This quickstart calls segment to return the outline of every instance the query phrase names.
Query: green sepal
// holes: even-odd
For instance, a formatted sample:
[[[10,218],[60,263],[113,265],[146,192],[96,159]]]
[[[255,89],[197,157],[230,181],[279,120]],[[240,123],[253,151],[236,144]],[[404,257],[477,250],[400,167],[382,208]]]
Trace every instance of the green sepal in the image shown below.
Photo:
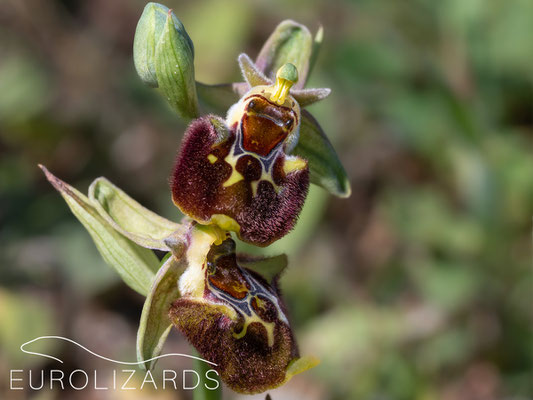
[[[212,365],[207,363],[203,360],[198,352],[196,350],[192,351],[197,358],[193,360],[193,367],[196,372],[200,374],[200,376],[205,377],[209,375],[209,379],[212,381],[217,380],[219,385],[217,387],[214,382],[210,385],[217,388],[213,389],[205,385],[199,385],[193,392],[193,400],[222,400],[222,386],[221,380],[218,374],[213,374],[212,368],[213,369]]]
[[[93,205],[99,213],[112,227],[123,235],[142,247],[167,251],[172,250],[165,244],[164,240],[176,232],[180,232],[184,230],[183,226],[174,222],[170,221],[147,209],[134,200],[119,188],[114,185],[105,178],[101,177],[92,182],[89,188],[89,198]]]
[[[137,337],[137,358],[140,363],[141,368],[149,370],[153,368],[156,360],[150,360],[160,355],[163,346],[172,326],[171,322],[168,315],[171,303],[179,297],[178,280],[187,265],[184,257],[176,258],[173,254],[169,253],[161,262],[161,267],[156,275],[143,307]]]
[[[266,280],[269,285],[273,284],[274,282],[286,268],[288,264],[288,257],[284,254],[265,258],[254,258],[242,255],[238,255],[238,263],[243,267],[257,273]]]
[[[183,32],[176,28],[175,21],[177,19],[169,9],[162,34],[156,45],[155,54],[155,69],[158,85],[161,91],[173,109],[182,117],[188,119],[192,119],[198,117],[198,103],[194,73],[194,59],[193,50],[190,44],[190,39]]]
[[[308,28],[303,25],[291,20],[285,20],[279,24],[263,46],[256,60],[256,67],[265,74],[268,79],[275,80],[276,73],[280,67],[287,63],[292,63],[297,68],[299,75],[299,81],[294,85],[294,89],[299,89],[304,87],[308,75],[313,46],[313,38]]]
[[[96,246],[106,263],[116,270],[126,284],[140,294],[145,295],[149,292],[155,271],[159,269],[159,261],[153,252],[138,245],[115,230],[113,226],[102,217],[88,198],[76,189],[51,174],[44,166],[40,166],[49,181],[60,193],[73,213],[88,231]]]
[[[302,110],[299,142],[292,153],[300,156],[308,161],[309,165],[311,182],[325,189],[336,196],[343,198],[349,197],[351,193],[350,182],[334,148],[315,118],[306,110]]]
[[[321,25],[316,33],[314,38],[313,40],[312,51],[310,59],[310,63],[308,73],[308,75],[310,75],[316,62],[323,40],[323,26]]]

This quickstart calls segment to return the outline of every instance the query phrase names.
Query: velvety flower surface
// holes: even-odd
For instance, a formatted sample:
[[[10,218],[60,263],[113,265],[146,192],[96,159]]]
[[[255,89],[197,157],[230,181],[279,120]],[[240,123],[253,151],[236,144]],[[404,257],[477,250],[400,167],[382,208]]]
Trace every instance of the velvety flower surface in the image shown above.
[[[235,243],[229,237],[219,245],[212,244],[203,263],[195,262],[196,253],[188,251],[189,265],[179,281],[181,297],[172,304],[170,311],[170,318],[174,324],[196,348],[204,358],[217,364],[216,369],[225,383],[233,390],[244,393],[252,393],[261,392],[283,384],[292,375],[289,366],[299,360],[298,351],[279,292],[277,284],[279,273],[274,274],[269,281],[253,270],[242,266],[255,260],[244,257],[238,257],[235,253]],[[193,250],[195,246],[193,237],[193,243],[189,248]]]
[[[293,227],[304,203],[309,185],[309,168],[306,160],[297,156],[286,154],[297,144],[301,117],[298,103],[289,93],[290,86],[297,78],[297,72],[292,65],[281,69],[275,85],[260,85],[252,88],[229,110],[226,121],[214,116],[206,116],[193,121],[186,133],[172,174],[171,183],[173,201],[184,213],[202,224],[215,224],[224,229],[236,232],[242,240],[256,245],[265,246],[282,237]]]
[[[160,90],[174,110],[186,120],[195,119],[187,129],[170,178],[173,202],[188,216],[178,224],[148,210],[106,179],[98,178],[91,184],[87,197],[43,168],[48,179],[61,194],[72,211],[89,232],[104,259],[130,287],[146,297],[137,334],[137,357],[142,368],[152,369],[173,324],[181,331],[205,359],[213,363],[223,382],[239,393],[258,393],[280,386],[293,376],[316,365],[318,361],[312,357],[300,357],[278,287],[278,278],[288,262],[285,256],[255,258],[237,255],[228,231],[234,231],[242,240],[258,246],[265,246],[282,237],[292,229],[305,201],[310,181],[341,197],[350,196],[349,181],[332,145],[316,120],[303,108],[327,97],[331,90],[324,88],[308,89],[304,87],[322,37],[322,29],[313,38],[307,27],[290,20],[282,22],[265,43],[255,63],[244,53],[238,57],[244,81],[227,85],[206,85],[195,81],[192,42],[179,19],[165,6],[149,2],[139,21],[134,42],[135,66],[143,82]],[[167,251],[161,262],[151,250]],[[215,113],[227,113],[225,118],[206,114],[205,107]]]
[[[216,369],[224,383],[234,390],[245,393],[261,392],[278,386],[288,381],[291,377],[316,365],[318,361],[311,357],[299,357],[298,350],[278,288],[278,278],[287,265],[287,257],[283,255],[267,258],[236,255],[234,242],[228,233],[215,225],[205,226],[185,218],[180,225],[169,221],[146,209],[105,178],[98,178],[91,184],[88,197],[50,173],[45,167],[41,166],[48,179],[61,194],[75,215],[88,230],[106,262],[118,272],[129,286],[146,296],[137,337],[137,356],[142,368],[153,368],[152,358],[159,355],[173,323],[207,360],[217,364]],[[166,250],[170,253],[160,262],[150,249]]]

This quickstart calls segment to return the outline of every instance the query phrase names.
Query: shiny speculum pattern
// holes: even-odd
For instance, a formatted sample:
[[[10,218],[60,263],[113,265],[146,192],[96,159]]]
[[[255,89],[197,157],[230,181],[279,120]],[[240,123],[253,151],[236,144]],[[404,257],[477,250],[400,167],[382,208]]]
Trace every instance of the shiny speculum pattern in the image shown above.
[[[231,240],[227,240],[219,246],[213,246],[207,257],[206,266],[206,285],[204,297],[216,302],[228,303],[238,314],[238,320],[243,323],[242,330],[233,332],[236,338],[243,337],[246,333],[248,325],[253,322],[261,323],[266,329],[269,347],[273,345],[273,324],[277,319],[288,325],[288,321],[280,306],[275,290],[267,285],[265,281],[256,274],[240,267],[237,263],[235,253],[235,243]]]
[[[235,390],[246,393],[259,392],[282,384],[286,378],[286,371],[290,362],[298,358],[298,352],[277,287],[277,277],[270,283],[253,271],[241,267],[239,259],[235,253],[235,244],[232,239],[227,239],[220,245],[213,245],[208,253],[202,268],[204,279],[203,295],[198,298],[185,296],[174,302],[170,314],[171,319],[205,358],[218,364],[216,368],[223,380]]]
[[[268,169],[271,152],[275,148],[286,138],[293,127],[298,124],[298,117],[292,108],[279,106],[259,95],[254,95],[245,99],[247,102],[245,112],[240,122],[239,131],[243,150],[257,154],[261,159],[266,169]]]
[[[306,198],[309,184],[309,173],[307,162],[300,158],[286,155],[287,140],[299,126],[299,114],[291,107],[277,105],[262,96],[255,94],[244,98],[234,106],[233,115],[239,114],[226,122],[215,116],[202,117],[191,124],[186,133],[174,169],[171,182],[174,203],[186,214],[203,224],[214,223],[227,230],[235,231],[242,240],[264,247],[285,235],[293,226]]]
[[[300,109],[326,97],[330,89],[303,89],[311,61],[311,48],[321,41],[321,33],[313,40],[307,28],[290,20],[280,24],[258,56],[257,65],[244,53],[238,59],[244,81],[225,86],[240,97],[229,109],[225,118],[201,114],[205,106],[220,110],[228,105],[226,100],[209,102],[211,95],[220,94],[220,87],[201,84],[195,81],[192,43],[183,25],[167,7],[156,3],[148,3],[137,26],[134,44],[135,66],[143,82],[160,90],[176,112],[187,120],[195,118],[186,130],[170,179],[173,203],[187,216],[179,223],[168,220],[145,208],[104,178],[98,178],[90,185],[88,197],[57,178],[42,166],[47,177],[91,235],[105,261],[115,269],[130,287],[146,297],[137,335],[137,358],[143,367],[152,368],[168,334],[169,320],[182,332],[198,351],[203,359],[213,363],[223,382],[234,391],[245,393],[259,393],[282,385],[295,375],[317,365],[318,360],[312,356],[300,357],[278,286],[279,276],[287,265],[287,257],[283,255],[265,258],[237,255],[230,231],[246,242],[259,246],[266,246],[281,238],[293,228],[307,196],[311,171],[313,181],[341,196],[349,195],[349,184],[332,146],[312,116]],[[170,252],[162,264],[152,250]],[[218,398],[220,391],[214,391],[213,396]]]

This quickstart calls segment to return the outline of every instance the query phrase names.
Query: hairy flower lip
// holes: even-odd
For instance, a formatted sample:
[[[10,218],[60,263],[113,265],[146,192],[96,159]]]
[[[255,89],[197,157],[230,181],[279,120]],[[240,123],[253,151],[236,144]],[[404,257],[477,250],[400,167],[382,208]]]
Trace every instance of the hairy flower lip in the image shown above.
[[[241,240],[258,246],[265,247],[283,236],[293,228],[308,191],[309,181],[309,171],[307,163],[303,160],[296,164],[280,148],[272,153],[276,157],[268,165],[268,169],[258,161],[257,165],[242,163],[243,158],[250,157],[247,153],[236,152],[238,140],[242,138],[236,127],[223,129],[221,134],[217,124],[224,123],[219,117],[207,116],[195,120],[188,128],[177,156],[171,179],[172,200],[184,214],[203,224],[217,224],[223,229],[235,231]]]
[[[169,310],[169,318],[197,349],[202,357],[214,363],[223,381],[233,390],[242,393],[258,393],[282,385],[291,377],[290,365],[300,359],[297,345],[288,320],[278,286],[278,279],[286,265],[286,261],[274,257],[276,264],[260,264],[265,260],[246,256],[242,257],[235,253],[235,242],[228,237],[220,244],[213,243],[207,248],[205,240],[213,237],[200,234],[193,229],[188,253],[195,256],[189,260],[189,268],[179,280],[181,297],[173,302]],[[198,258],[199,253],[194,248],[202,249],[203,256]],[[271,275],[264,276],[259,273],[263,269]]]
[[[243,393],[259,393],[283,385],[293,376],[316,365],[317,361],[311,357],[300,358],[297,346],[278,287],[279,276],[288,264],[286,255],[264,258],[235,254],[235,244],[228,233],[215,226],[203,226],[185,217],[177,231],[173,232],[174,224],[143,207],[105,179],[96,179],[91,188],[104,184],[106,189],[99,192],[102,197],[86,196],[51,174],[45,167],[41,166],[49,181],[62,195],[73,212],[88,230],[104,258],[117,270],[128,285],[147,297],[143,308],[137,339],[137,358],[147,370],[153,368],[153,363],[145,361],[160,353],[172,322],[198,350],[203,358],[216,363],[222,380],[233,390]],[[153,253],[149,252],[156,264],[151,266],[141,252],[154,247],[144,239],[137,236],[139,232],[132,226],[122,227],[139,245],[132,242],[120,233],[107,217],[117,218],[115,222],[135,221],[145,228],[148,220],[155,225],[147,230],[155,235],[152,240],[170,233],[167,238],[160,239],[172,250],[160,263]],[[108,213],[121,205],[134,211],[131,215]],[[103,204],[117,201],[107,209],[94,207],[97,198]],[[216,246],[220,249],[208,258],[209,251]],[[207,271],[213,279],[208,282]],[[239,315],[238,310],[246,311]]]

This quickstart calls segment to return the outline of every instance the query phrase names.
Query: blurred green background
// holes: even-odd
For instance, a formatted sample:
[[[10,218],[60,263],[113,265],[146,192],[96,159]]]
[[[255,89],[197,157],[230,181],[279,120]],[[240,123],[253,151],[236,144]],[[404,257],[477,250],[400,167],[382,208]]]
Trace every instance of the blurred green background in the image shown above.
[[[272,393],[273,399],[477,400],[533,398],[531,356],[533,283],[531,265],[531,220],[533,213],[533,2],[529,0],[373,1],[369,0],[165,1],[182,21],[195,44],[196,79],[210,84],[240,80],[236,58],[242,50],[254,57],[278,22],[289,17],[307,25],[314,32],[322,23],[326,37],[308,87],[332,87],[331,97],[310,108],[332,139],[350,177],[353,193],[348,200],[337,199],[314,187],[294,233],[264,251],[270,254],[288,252],[291,266],[281,281],[302,353],[317,355],[323,363]],[[192,394],[179,392],[9,391],[9,369],[58,369],[53,361],[20,353],[20,343],[42,335],[64,335],[106,356],[124,360],[134,360],[135,335],[143,299],[119,281],[114,272],[103,263],[89,237],[36,166],[42,162],[55,174],[84,192],[93,178],[104,175],[146,206],[174,220],[180,217],[170,200],[168,176],[185,127],[156,92],[142,85],[133,68],[132,45],[136,23],[145,1],[2,0],[0,12],[0,399],[79,399],[187,399]],[[67,361],[61,369],[104,368],[95,358],[64,343],[41,344]],[[164,351],[191,352],[177,331],[171,335]],[[185,359],[174,359],[165,366],[176,369],[190,367]],[[241,398],[227,390],[226,399]]]

